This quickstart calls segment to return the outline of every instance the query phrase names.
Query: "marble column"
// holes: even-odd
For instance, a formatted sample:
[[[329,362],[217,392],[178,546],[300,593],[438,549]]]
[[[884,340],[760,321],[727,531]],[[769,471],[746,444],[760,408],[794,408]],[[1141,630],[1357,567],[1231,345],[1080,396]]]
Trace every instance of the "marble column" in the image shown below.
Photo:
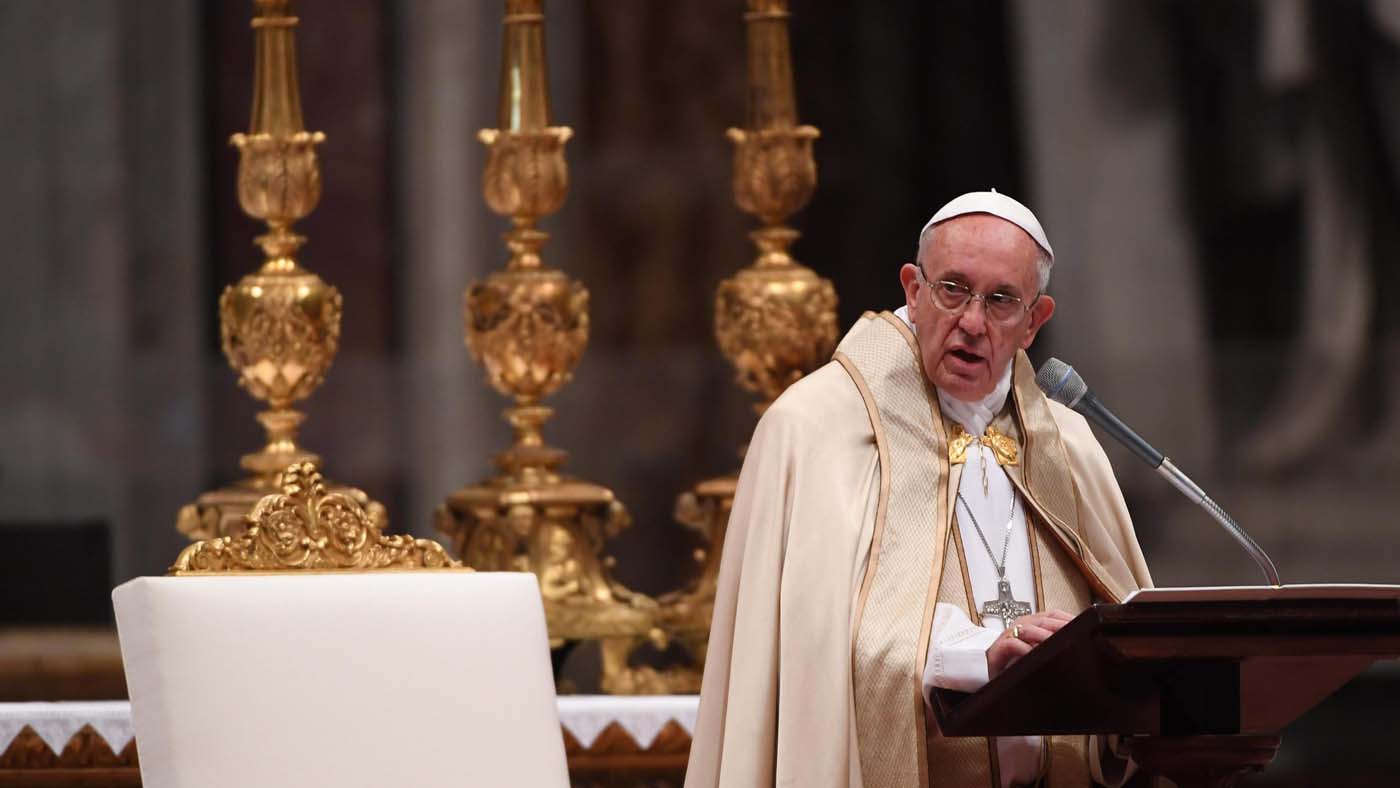
[[[496,98],[501,9],[499,3],[462,3],[455,0],[424,0],[398,6],[397,45],[402,61],[393,86],[400,132],[395,164],[401,185],[397,208],[401,218],[402,346],[401,468],[407,509],[394,513],[397,529],[433,536],[431,512],[449,491],[488,475],[491,454],[509,445],[508,431],[496,414],[505,404],[484,382],[482,370],[472,361],[465,346],[462,295],[468,283],[496,269],[505,257],[498,235],[506,229],[485,206],[480,189],[486,149],[475,140],[476,130],[493,125]]]
[[[113,580],[162,570],[181,542],[172,525],[175,510],[203,481],[204,441],[201,347],[204,337],[200,197],[199,9],[177,0],[134,2],[9,3],[0,8],[0,71],[9,76],[0,87],[0,169],[7,173],[0,206],[0,253],[6,257],[0,297],[0,355],[8,366],[0,381],[0,521],[68,522],[96,518],[109,523],[113,537]]]
[[[1060,308],[1049,328],[1049,351],[1075,365],[1102,398],[1192,474],[1207,474],[1215,457],[1209,364],[1199,278],[1182,201],[1182,166],[1166,31],[1140,6],[1125,7],[1110,0],[1072,0],[1060,3],[1019,0],[1014,4],[1026,117],[1027,169],[1032,201],[1055,246],[1057,261],[1051,288]],[[1127,494],[1156,497],[1176,494],[1117,446],[1107,447]]]

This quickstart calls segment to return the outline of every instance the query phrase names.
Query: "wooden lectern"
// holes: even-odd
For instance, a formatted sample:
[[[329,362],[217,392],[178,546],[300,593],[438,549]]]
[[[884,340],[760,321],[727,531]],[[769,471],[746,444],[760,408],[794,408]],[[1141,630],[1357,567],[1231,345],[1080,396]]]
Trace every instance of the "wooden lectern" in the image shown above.
[[[1241,775],[1263,769],[1275,757],[1282,728],[1378,660],[1400,656],[1400,586],[1286,586],[1277,588],[1163,589],[1140,592],[1123,604],[1095,604],[976,693],[935,690],[933,710],[944,736],[973,736],[1055,734],[1117,734],[1142,770],[1171,779],[1183,788],[1233,785]]]

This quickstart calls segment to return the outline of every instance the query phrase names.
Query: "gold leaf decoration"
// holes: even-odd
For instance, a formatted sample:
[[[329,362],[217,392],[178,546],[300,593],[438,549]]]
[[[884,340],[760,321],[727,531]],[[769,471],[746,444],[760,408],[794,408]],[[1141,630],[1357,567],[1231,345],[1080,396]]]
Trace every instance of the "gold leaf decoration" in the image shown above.
[[[190,545],[180,554],[170,572],[177,575],[228,572],[297,570],[352,571],[396,569],[437,569],[462,568],[436,541],[403,535],[384,536],[374,518],[352,495],[329,491],[315,463],[305,462],[291,465],[278,476],[279,491],[261,498],[247,517],[247,528],[242,534],[207,540]]]

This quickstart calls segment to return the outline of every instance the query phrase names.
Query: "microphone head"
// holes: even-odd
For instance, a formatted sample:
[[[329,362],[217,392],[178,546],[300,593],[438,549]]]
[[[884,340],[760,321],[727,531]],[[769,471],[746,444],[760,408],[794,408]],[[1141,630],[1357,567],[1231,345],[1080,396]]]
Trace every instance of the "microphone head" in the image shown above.
[[[1044,363],[1037,373],[1036,380],[1037,385],[1048,398],[1073,409],[1088,391],[1088,387],[1080,375],[1068,364],[1056,358],[1051,358]]]

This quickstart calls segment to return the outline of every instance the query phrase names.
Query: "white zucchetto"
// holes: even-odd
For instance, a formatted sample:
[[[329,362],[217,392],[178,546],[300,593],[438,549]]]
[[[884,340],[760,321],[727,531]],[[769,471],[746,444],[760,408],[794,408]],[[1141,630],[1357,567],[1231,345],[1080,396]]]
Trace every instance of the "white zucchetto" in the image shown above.
[[[1031,210],[1017,200],[992,190],[966,193],[954,198],[937,211],[921,230],[920,237],[932,226],[949,219],[967,214],[984,213],[999,217],[1020,227],[1045,251],[1053,265],[1054,253],[1042,226]]]

